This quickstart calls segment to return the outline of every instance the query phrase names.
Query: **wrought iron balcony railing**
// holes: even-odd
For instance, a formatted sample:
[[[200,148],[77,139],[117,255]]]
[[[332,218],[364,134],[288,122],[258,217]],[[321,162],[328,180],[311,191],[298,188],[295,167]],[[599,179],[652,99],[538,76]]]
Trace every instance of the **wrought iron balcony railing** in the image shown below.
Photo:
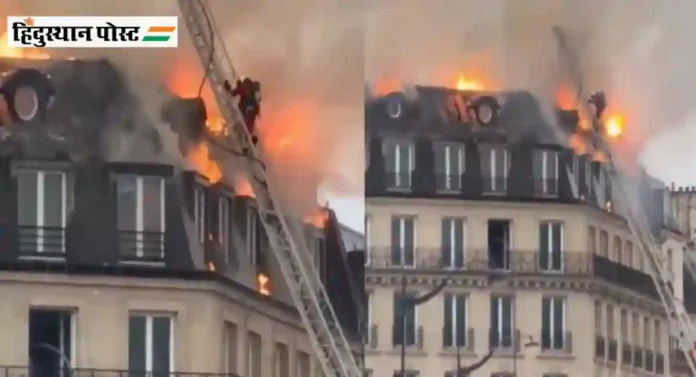
[[[21,255],[54,256],[62,256],[65,252],[65,237],[66,231],[64,227],[32,226],[18,226],[19,238],[19,250]]]
[[[126,231],[119,231],[119,245],[121,258],[126,261],[161,262],[164,258],[164,232]]]
[[[492,252],[486,249],[461,249],[463,255],[452,257],[452,248],[448,246],[443,248],[406,247],[368,247],[366,270],[367,274],[387,270],[407,270],[423,272],[460,272],[479,273],[504,272],[512,274],[527,275],[535,274],[592,277],[615,284],[652,298],[659,298],[649,275],[599,255],[587,252],[564,251],[556,253],[544,253],[534,250],[508,250],[504,252]]]
[[[38,370],[38,368],[26,366],[0,366],[0,377],[242,377],[237,374],[231,373],[226,374],[216,373],[175,372],[163,371],[140,371],[124,369],[104,369],[82,368],[57,368],[50,370]]]

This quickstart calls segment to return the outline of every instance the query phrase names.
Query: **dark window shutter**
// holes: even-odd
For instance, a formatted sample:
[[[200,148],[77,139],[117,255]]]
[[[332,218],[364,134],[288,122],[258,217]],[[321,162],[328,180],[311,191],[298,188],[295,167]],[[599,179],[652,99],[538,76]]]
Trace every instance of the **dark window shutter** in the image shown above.
[[[153,317],[152,334],[152,355],[153,359],[152,363],[153,373],[153,377],[168,377],[170,370],[170,345],[171,317]]]
[[[441,222],[441,242],[442,260],[444,266],[452,266],[454,262],[452,259],[451,230],[452,232],[451,224],[452,220],[448,218],[443,218]]]
[[[404,263],[409,266],[414,265],[415,260],[415,256],[414,233],[415,232],[414,219],[412,218],[406,218],[404,222],[405,226],[404,227],[405,236],[404,237]]]
[[[464,263],[464,225],[462,219],[455,219],[454,222],[454,266],[459,268],[463,267]]]
[[[401,229],[401,217],[392,217],[391,222],[391,241],[392,255],[391,260],[392,264],[397,265],[401,265]]]
[[[456,325],[456,346],[461,347],[466,345],[466,301],[467,297],[463,295],[457,295],[456,298],[455,305],[457,318]]]
[[[562,264],[561,265],[562,251],[562,223],[554,223],[552,226],[552,238],[551,240],[552,244],[551,253],[552,251],[551,257],[552,267],[555,269],[560,269]]]
[[[549,264],[549,252],[550,248],[549,241],[549,223],[541,223],[539,227],[539,264],[541,269],[547,269]]]
[[[129,362],[128,366],[131,376],[136,377],[145,376],[146,360],[145,362],[146,354],[145,344],[146,334],[146,317],[137,315],[129,317]]]
[[[546,349],[550,348],[551,342],[551,326],[552,328],[550,312],[551,314],[551,303],[549,298],[542,298],[542,316],[541,320],[542,324],[542,349]]]
[[[452,314],[453,300],[453,296],[450,294],[444,294],[444,315],[443,338],[443,347],[449,347],[453,346],[452,330],[453,320]]]

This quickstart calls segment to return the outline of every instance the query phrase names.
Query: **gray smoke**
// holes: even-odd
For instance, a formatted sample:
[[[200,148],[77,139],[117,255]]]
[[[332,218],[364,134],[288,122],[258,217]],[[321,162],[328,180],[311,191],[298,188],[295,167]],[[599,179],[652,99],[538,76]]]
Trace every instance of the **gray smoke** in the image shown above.
[[[363,144],[362,108],[363,48],[363,15],[361,2],[327,2],[318,0],[233,2],[221,0],[211,0],[214,13],[236,67],[242,74],[259,79],[263,84],[264,102],[261,117],[262,134],[271,134],[273,139],[288,139],[293,144],[273,154],[272,169],[283,181],[290,199],[304,208],[315,207],[319,185],[339,194],[363,194],[363,149],[353,147]],[[179,49],[69,50],[50,51],[56,56],[86,58],[109,58],[127,78],[154,125],[161,131],[165,149],[176,151],[178,147],[167,126],[157,121],[164,96],[160,87],[174,76],[185,76],[185,94],[194,96],[204,73],[180,18]],[[47,0],[8,0],[3,3],[3,11],[9,15],[55,16],[64,15],[179,15],[175,0],[157,0],[146,2],[121,2],[109,0],[66,0],[58,3]],[[301,124],[291,124],[291,120],[282,122],[284,115],[299,107],[298,102],[314,112]],[[296,134],[297,139],[280,137],[286,134]],[[5,28],[3,16],[0,27]]]
[[[453,86],[458,72],[482,78],[485,83],[500,89],[527,89],[550,99],[554,90],[568,79],[558,61],[558,52],[551,31],[552,26],[559,25],[570,33],[573,46],[578,52],[587,90],[606,90],[611,105],[627,115],[629,128],[645,136],[669,127],[678,127],[691,111],[690,97],[696,88],[696,72],[692,68],[696,62],[696,52],[688,47],[696,26],[692,19],[696,5],[686,0],[659,2],[648,0],[605,0],[567,1],[541,0],[514,1],[498,0],[436,1],[407,0],[397,2],[371,1],[366,32],[366,76],[373,81],[395,79],[407,84],[425,82]]]

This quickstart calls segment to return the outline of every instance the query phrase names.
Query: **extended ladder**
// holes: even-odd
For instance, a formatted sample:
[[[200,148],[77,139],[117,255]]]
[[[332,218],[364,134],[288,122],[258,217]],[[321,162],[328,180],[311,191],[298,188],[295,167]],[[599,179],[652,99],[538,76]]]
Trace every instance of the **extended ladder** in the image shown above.
[[[589,98],[583,97],[583,82],[582,73],[577,63],[577,58],[569,47],[565,33],[559,27],[554,27],[553,32],[561,54],[565,61],[571,77],[575,82],[578,102],[586,116],[590,116],[593,121],[594,137],[598,147],[601,151],[606,152],[609,163],[615,173],[610,175],[612,187],[617,189],[625,202],[625,216],[632,234],[636,240],[644,259],[648,262],[649,272],[668,318],[670,330],[678,340],[680,347],[684,353],[692,375],[696,376],[696,360],[692,351],[696,345],[696,328],[692,322],[682,302],[674,296],[674,289],[663,263],[664,257],[652,233],[648,224],[637,194],[628,190],[625,184],[625,177],[620,176],[620,170],[613,160],[609,144],[605,140],[601,133],[600,121],[589,107]]]
[[[260,218],[293,300],[307,331],[318,361],[327,377],[362,377],[362,372],[357,363],[313,263],[313,259],[299,221],[293,221],[282,209],[270,190],[271,186],[263,166],[259,162],[259,154],[251,142],[251,138],[233,99],[224,89],[224,81],[228,79],[232,86],[239,77],[233,66],[206,0],[178,0],[179,9],[185,21],[203,67],[208,72],[208,80],[220,111],[228,128],[227,136],[213,136],[215,142],[230,150],[250,150],[249,165],[250,182],[258,204]]]

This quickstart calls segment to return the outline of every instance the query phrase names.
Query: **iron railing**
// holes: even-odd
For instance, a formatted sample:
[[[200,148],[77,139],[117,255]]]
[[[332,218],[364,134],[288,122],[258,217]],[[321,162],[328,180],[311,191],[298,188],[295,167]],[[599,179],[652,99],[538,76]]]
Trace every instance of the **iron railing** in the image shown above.
[[[134,261],[161,262],[164,258],[164,233],[152,231],[124,231],[122,229],[119,233],[119,243],[120,255],[123,260]]]
[[[242,377],[237,374],[231,373],[226,374],[214,373],[179,372],[157,371],[152,372],[123,369],[104,369],[82,368],[58,368],[48,371],[44,370],[40,371],[28,366],[0,366],[0,377]]]
[[[453,264],[449,248],[397,247],[372,247],[367,250],[368,254],[366,268],[368,274],[381,271],[398,270],[439,273],[508,273],[512,275],[533,275],[538,274],[564,276],[593,277],[615,284],[652,298],[659,298],[651,277],[645,273],[599,255],[588,252],[579,252],[565,251],[558,253],[543,253],[539,251],[508,250],[502,254],[493,253],[486,249],[464,250],[461,263]]]
[[[18,226],[19,240],[19,247],[20,255],[60,256],[65,254],[66,229],[62,227],[42,226]]]

